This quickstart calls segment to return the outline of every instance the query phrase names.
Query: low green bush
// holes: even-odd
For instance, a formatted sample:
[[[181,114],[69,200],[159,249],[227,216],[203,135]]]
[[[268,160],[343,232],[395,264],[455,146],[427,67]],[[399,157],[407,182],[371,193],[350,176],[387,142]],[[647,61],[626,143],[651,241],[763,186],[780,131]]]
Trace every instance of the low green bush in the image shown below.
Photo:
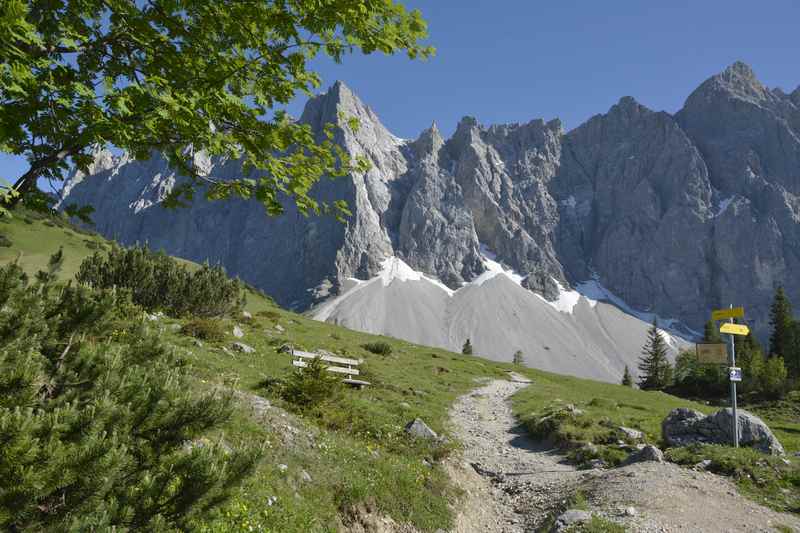
[[[9,237],[3,234],[0,234],[0,247],[10,247],[12,246],[12,242]]]
[[[362,347],[366,350],[374,354],[381,355],[390,355],[393,351],[392,347],[389,343],[382,341],[372,342],[363,344]]]
[[[182,334],[211,342],[220,342],[225,339],[226,333],[223,322],[217,319],[203,318],[196,318],[185,323],[180,330]]]
[[[172,258],[163,253],[155,253],[144,247],[124,248],[115,245],[105,256],[97,252],[83,261],[76,276],[78,282],[98,289],[125,288],[130,290],[135,303],[150,311],[161,310],[173,316],[188,316],[211,317],[237,313],[244,307],[244,294],[242,284],[237,280],[228,279],[223,268],[204,265],[197,271],[192,272]]]

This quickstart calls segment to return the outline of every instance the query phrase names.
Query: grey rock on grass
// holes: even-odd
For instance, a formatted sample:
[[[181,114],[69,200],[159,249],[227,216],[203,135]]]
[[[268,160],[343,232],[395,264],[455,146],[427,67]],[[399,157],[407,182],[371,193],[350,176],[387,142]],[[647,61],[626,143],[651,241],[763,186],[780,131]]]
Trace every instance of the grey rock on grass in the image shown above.
[[[622,464],[627,465],[639,462],[651,461],[658,462],[664,462],[664,453],[658,448],[651,445],[646,445],[641,449],[631,454]]]
[[[417,418],[405,425],[405,432],[413,437],[428,440],[433,440],[438,438],[437,433],[432,430],[423,420]]]
[[[590,512],[584,510],[574,509],[570,509],[559,515],[552,530],[553,532],[558,533],[569,531],[572,528],[591,521],[592,516]]]
[[[253,353],[256,351],[253,347],[241,342],[234,342],[231,346],[234,351],[236,351],[248,354]]]

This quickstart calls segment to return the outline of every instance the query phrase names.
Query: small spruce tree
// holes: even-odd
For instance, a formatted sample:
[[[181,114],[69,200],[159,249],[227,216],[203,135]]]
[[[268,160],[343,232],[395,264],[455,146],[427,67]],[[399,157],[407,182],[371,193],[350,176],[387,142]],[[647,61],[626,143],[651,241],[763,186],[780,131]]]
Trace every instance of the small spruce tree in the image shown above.
[[[648,332],[648,337],[640,358],[638,367],[640,372],[639,385],[640,389],[662,390],[671,384],[672,378],[672,367],[668,359],[666,345],[658,329],[656,320],[654,319],[652,326]]]
[[[624,372],[621,382],[622,385],[630,387],[633,387],[634,384],[632,376],[630,373],[628,365],[625,365]]]
[[[462,348],[462,354],[468,355],[472,355],[473,353],[473,348],[471,342],[469,338],[467,338]]]

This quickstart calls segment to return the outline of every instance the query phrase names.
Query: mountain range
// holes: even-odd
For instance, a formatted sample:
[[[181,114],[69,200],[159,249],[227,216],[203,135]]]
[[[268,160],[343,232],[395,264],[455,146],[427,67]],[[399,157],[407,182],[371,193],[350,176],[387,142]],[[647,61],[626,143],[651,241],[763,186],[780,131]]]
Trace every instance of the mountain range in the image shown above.
[[[793,275],[800,258],[800,88],[789,94],[763,86],[748,65],[738,62],[699,85],[676,114],[650,110],[629,96],[568,133],[558,120],[484,126],[465,116],[447,140],[434,124],[414,140],[399,139],[344,83],[337,82],[325,93],[309,100],[299,120],[322,132],[323,125],[358,118],[358,129],[337,128],[335,140],[353,156],[365,156],[371,164],[367,173],[318,182],[313,193],[323,200],[346,199],[352,214],[343,224],[328,216],[303,216],[287,202],[286,214],[270,219],[256,202],[196,200],[190,207],[173,211],[158,205],[181,179],[158,153],[144,162],[98,150],[89,174],[76,173],[62,189],[62,202],[93,205],[96,231],[126,244],[143,243],[189,259],[223,264],[229,272],[262,289],[281,304],[346,326],[453,349],[470,337],[477,352],[502,361],[519,348],[530,366],[616,381],[624,364],[634,365],[649,321],[656,317],[674,351],[696,336],[713,307],[743,305],[757,334],[766,334],[769,306],[775,287],[782,284],[791,300],[800,297],[800,278]],[[196,164],[219,179],[242,175],[241,162],[213,159],[197,153]]]

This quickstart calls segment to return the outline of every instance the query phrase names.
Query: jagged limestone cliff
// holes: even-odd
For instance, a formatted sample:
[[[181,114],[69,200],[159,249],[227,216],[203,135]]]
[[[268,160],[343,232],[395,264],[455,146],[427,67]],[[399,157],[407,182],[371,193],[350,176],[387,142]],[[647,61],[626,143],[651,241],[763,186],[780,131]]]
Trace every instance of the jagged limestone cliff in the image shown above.
[[[97,230],[126,243],[142,242],[197,261],[207,260],[224,264],[230,272],[265,290],[283,304],[302,310],[343,291],[350,278],[365,280],[377,275],[385,258],[395,256],[454,290],[481,275],[486,268],[481,246],[494,252],[499,261],[523,277],[522,285],[554,301],[560,290],[594,278],[634,309],[677,318],[698,329],[712,307],[730,303],[746,305],[761,332],[774,285],[783,283],[792,299],[800,298],[800,278],[791,275],[800,257],[800,89],[789,95],[762,86],[748,66],[738,63],[700,85],[677,115],[649,110],[629,97],[569,133],[556,121],[483,127],[471,118],[462,119],[452,137],[445,140],[434,124],[414,141],[398,140],[381,123],[376,115],[341,82],[309,102],[300,120],[317,127],[353,116],[361,123],[356,133],[342,127],[337,140],[353,155],[365,155],[373,165],[367,174],[320,182],[315,191],[321,198],[347,200],[354,215],[344,225],[325,217],[303,217],[290,207],[282,218],[267,219],[258,205],[240,201],[212,203],[201,200],[188,209],[168,212],[157,205],[178,178],[157,155],[144,163],[99,154],[92,177],[76,176],[65,190],[66,201],[95,204]],[[223,178],[242,171],[236,161],[201,161],[212,175]]]

